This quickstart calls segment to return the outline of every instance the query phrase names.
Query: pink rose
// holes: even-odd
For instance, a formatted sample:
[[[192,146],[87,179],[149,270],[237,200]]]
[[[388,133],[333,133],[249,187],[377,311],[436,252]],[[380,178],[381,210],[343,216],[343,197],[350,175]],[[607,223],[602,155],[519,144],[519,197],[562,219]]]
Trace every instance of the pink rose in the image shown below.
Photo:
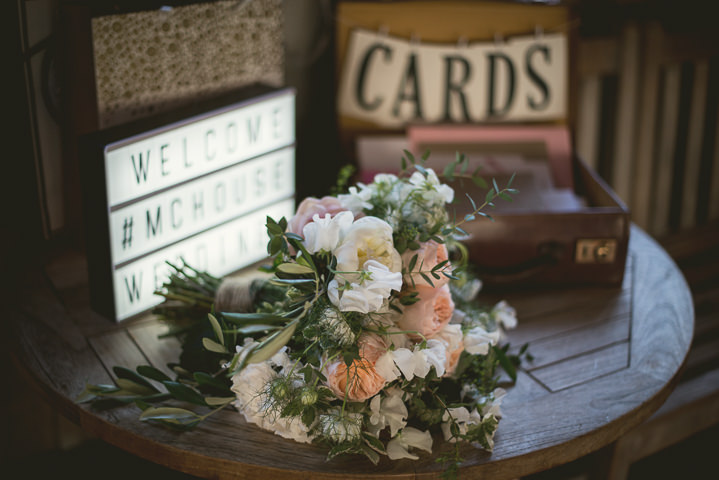
[[[348,370],[345,361],[337,361],[327,366],[324,373],[327,379],[327,385],[340,399],[344,399],[346,394],[348,400],[353,401],[363,401],[368,399],[377,394],[385,386],[385,381],[383,377],[378,374],[374,367],[374,363],[364,358],[353,360]]]
[[[402,261],[404,269],[408,269],[412,258],[416,255],[418,257],[415,265],[411,271],[416,272],[410,275],[417,286],[433,286],[425,281],[418,272],[422,271],[431,279],[434,287],[440,287],[448,283],[449,279],[440,272],[445,271],[451,274],[451,264],[447,264],[436,272],[440,276],[439,280],[429,273],[434,266],[448,259],[448,253],[446,245],[430,240],[421,244],[419,250],[406,250],[402,255]]]
[[[295,214],[288,223],[287,231],[295,234],[302,235],[304,226],[312,221],[313,216],[317,214],[323,219],[327,213],[332,217],[341,211],[345,211],[340,202],[336,197],[329,196],[325,196],[320,199],[313,197],[307,197],[299,205]]]
[[[452,300],[449,285],[446,284],[441,287],[435,288],[421,285],[417,285],[416,290],[418,292],[420,300],[413,304],[405,307],[401,316],[397,319],[396,323],[402,330],[411,331],[415,331],[425,337],[430,337],[438,332],[451,320],[454,310],[454,304]]]

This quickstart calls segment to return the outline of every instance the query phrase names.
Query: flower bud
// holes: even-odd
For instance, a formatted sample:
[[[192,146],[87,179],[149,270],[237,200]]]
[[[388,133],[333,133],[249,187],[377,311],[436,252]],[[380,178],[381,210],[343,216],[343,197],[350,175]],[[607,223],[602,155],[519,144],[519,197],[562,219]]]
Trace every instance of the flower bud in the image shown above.
[[[300,397],[300,402],[305,406],[310,406],[317,402],[318,398],[318,395],[316,391],[310,387],[305,387],[301,390]]]

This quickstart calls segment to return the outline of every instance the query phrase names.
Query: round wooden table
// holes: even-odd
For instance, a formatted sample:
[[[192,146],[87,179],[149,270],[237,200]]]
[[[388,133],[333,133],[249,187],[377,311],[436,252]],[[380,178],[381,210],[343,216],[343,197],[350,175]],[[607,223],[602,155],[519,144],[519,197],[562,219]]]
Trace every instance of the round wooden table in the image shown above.
[[[693,332],[693,307],[689,290],[678,268],[660,247],[642,231],[632,227],[625,277],[621,288],[560,288],[507,293],[505,298],[517,308],[520,324],[507,338],[513,346],[529,342],[534,361],[519,372],[517,384],[509,388],[502,409],[504,415],[495,438],[495,450],[491,453],[467,445],[462,448],[461,478],[515,478],[566,463],[607,445],[654,413],[668,395],[689,348]],[[226,408],[191,432],[177,433],[138,421],[139,410],[133,406],[98,413],[73,401],[87,383],[109,383],[112,365],[132,366],[149,363],[160,369],[177,358],[179,346],[174,340],[157,340],[163,328],[151,315],[117,325],[90,310],[84,256],[65,252],[46,265],[43,271],[27,271],[14,309],[10,313],[18,363],[29,369],[57,408],[89,433],[130,452],[173,469],[208,478],[437,478],[441,471],[434,458],[447,447],[437,438],[433,456],[424,455],[417,461],[381,461],[377,467],[360,457],[326,460],[322,447],[295,443],[245,423],[240,414]]]

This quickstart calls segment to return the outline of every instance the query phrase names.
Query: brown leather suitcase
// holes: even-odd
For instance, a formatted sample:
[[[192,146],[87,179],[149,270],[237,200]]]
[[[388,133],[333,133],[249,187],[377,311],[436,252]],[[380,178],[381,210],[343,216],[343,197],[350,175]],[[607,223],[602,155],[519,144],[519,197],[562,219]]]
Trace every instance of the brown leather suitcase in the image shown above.
[[[585,199],[586,206],[571,212],[488,212],[494,220],[479,219],[462,225],[470,236],[463,242],[468,246],[470,259],[484,282],[489,285],[504,284],[519,285],[566,284],[620,285],[624,276],[630,225],[629,210],[603,180],[582,161],[575,157],[573,163],[575,193]],[[454,184],[456,198],[468,194],[482,198],[483,192],[466,184],[464,188]],[[464,213],[459,206],[458,214]]]

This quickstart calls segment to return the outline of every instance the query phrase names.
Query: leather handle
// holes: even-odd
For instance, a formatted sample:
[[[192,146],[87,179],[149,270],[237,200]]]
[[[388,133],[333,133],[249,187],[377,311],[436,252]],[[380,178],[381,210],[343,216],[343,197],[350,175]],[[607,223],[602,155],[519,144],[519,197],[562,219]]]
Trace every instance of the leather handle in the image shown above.
[[[499,267],[493,267],[476,265],[477,272],[482,280],[491,283],[510,283],[528,279],[540,273],[559,262],[563,256],[565,248],[562,244],[555,242],[545,242],[537,246],[537,256],[517,264]]]

